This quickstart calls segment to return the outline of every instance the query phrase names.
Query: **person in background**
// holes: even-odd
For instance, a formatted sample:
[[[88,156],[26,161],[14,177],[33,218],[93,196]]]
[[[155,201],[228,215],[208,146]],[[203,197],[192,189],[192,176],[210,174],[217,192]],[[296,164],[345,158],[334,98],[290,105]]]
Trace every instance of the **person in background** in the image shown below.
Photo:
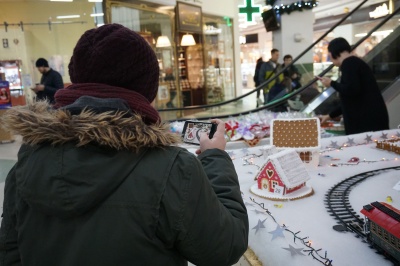
[[[246,208],[243,202],[236,171],[230,157],[225,150],[226,142],[224,137],[225,127],[221,120],[211,120],[218,125],[212,140],[205,134],[200,135],[200,145],[196,155],[176,145],[182,141],[178,134],[170,132],[168,123],[162,123],[158,113],[151,105],[157,93],[159,81],[159,66],[156,54],[144,38],[137,33],[119,24],[107,24],[100,27],[86,31],[76,43],[69,65],[69,73],[72,85],[57,91],[53,108],[43,101],[35,102],[30,105],[12,108],[2,116],[8,129],[22,135],[23,141],[16,164],[9,173],[5,182],[3,217],[0,232],[0,261],[2,266],[26,264],[40,266],[56,265],[60,266],[83,265],[93,266],[126,265],[187,265],[187,261],[197,265],[231,265],[237,262],[247,248],[249,226]]]
[[[259,83],[261,84],[273,77],[274,75],[278,73],[281,68],[280,69],[280,64],[278,63],[279,55],[279,50],[275,48],[271,50],[271,57],[269,61],[263,63],[260,68],[259,75]],[[264,86],[263,90],[264,98],[264,104],[267,104],[268,100],[268,94],[270,89],[276,84],[280,83],[283,79],[283,74],[281,74]]]
[[[173,71],[171,67],[167,68],[166,67],[164,80],[165,82],[169,82],[170,99],[166,104],[166,106],[169,108],[174,108],[173,100],[175,99],[177,92],[176,93],[175,76],[173,75]]]
[[[260,84],[259,77],[259,73],[261,66],[264,62],[262,57],[261,57],[256,61],[256,65],[254,73],[253,80],[255,83],[255,87],[258,87]],[[260,98],[261,88],[257,90],[257,99],[256,97],[257,105],[255,106],[259,107],[262,103],[262,100]]]
[[[39,58],[36,62],[36,66],[38,70],[42,75],[40,82],[41,83],[36,85],[33,89],[36,94],[36,100],[46,100],[53,105],[54,101],[54,96],[57,91],[58,90],[64,87],[62,76],[56,71],[49,67],[48,61],[43,58]]]
[[[283,73],[285,77],[289,77],[291,79],[292,85],[293,90],[295,90],[302,87],[300,86],[302,86],[300,82],[301,76],[296,66],[292,65],[286,69]],[[288,54],[284,56],[284,64],[282,65],[282,69],[290,65],[293,60],[292,56],[289,54]]]
[[[282,82],[275,84],[270,90],[268,94],[268,103],[277,100],[281,98],[292,91],[291,83],[291,79],[289,77],[285,77]],[[272,108],[271,107],[271,111],[276,112],[283,112],[287,111],[287,103],[285,100],[285,102],[279,105]]]
[[[340,68],[341,76],[340,82],[336,81],[332,81],[329,77],[318,77],[325,87],[332,87],[339,92],[340,100],[340,106],[328,114],[319,117],[322,123],[330,119],[343,115],[344,126],[346,134],[353,134],[371,131],[376,131],[389,129],[389,120],[387,108],[374,76],[369,66],[361,59],[351,54],[351,46],[344,38],[340,37],[331,41],[328,46],[328,52],[333,64]]]

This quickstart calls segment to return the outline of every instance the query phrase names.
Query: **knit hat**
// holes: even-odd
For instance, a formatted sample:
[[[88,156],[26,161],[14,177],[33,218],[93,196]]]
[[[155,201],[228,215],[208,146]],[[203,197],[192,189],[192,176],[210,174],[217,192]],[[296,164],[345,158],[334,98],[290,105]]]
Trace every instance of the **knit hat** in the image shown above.
[[[48,61],[47,60],[43,58],[38,58],[40,59],[37,59],[36,63],[36,67],[49,67]]]
[[[143,37],[131,30],[119,24],[107,24],[98,28],[89,30],[82,35],[74,49],[69,66],[69,72],[70,78],[73,83],[99,83],[124,88],[138,93],[144,96],[149,102],[153,101],[158,91],[159,73],[159,67],[157,58],[154,51]]]

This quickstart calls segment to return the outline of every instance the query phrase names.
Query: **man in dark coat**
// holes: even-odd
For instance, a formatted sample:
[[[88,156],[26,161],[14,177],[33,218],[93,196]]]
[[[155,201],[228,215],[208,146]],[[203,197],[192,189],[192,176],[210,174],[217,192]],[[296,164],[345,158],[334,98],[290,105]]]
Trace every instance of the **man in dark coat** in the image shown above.
[[[329,119],[343,115],[343,118],[346,134],[353,134],[371,131],[377,131],[389,129],[389,120],[387,108],[374,76],[368,65],[361,59],[351,54],[351,48],[349,44],[345,39],[340,37],[333,40],[329,43],[328,48],[329,55],[334,65],[340,67],[341,75],[340,82],[334,81],[327,77],[319,78],[325,87],[332,87],[339,92],[340,98],[340,107],[337,108],[328,115],[321,116],[322,123]]]
[[[19,151],[18,161],[6,178],[3,217],[0,233],[0,265],[70,266],[75,265],[95,266],[124,265],[187,265],[188,260],[197,265],[231,265],[237,262],[247,248],[249,229],[247,211],[242,199],[237,175],[230,157],[225,151],[224,124],[221,120],[214,120],[218,125],[217,131],[211,140],[206,134],[201,136],[197,156],[178,146],[181,141],[179,136],[169,131],[169,125],[161,122],[158,113],[151,105],[157,93],[159,77],[159,68],[156,55],[143,37],[119,24],[108,24],[85,32],[76,45],[69,66],[72,85],[56,92],[54,110],[45,102],[37,102],[32,105],[12,108],[3,116],[8,129],[22,135],[24,143]]]
[[[63,79],[60,73],[50,68],[47,60],[43,58],[39,58],[36,62],[36,66],[38,70],[42,75],[40,82],[40,84],[36,84],[33,90],[36,94],[36,100],[46,100],[53,105],[54,101],[54,96],[57,91],[58,90],[64,87]]]
[[[273,77],[281,70],[281,66],[278,62],[279,56],[280,54],[278,49],[272,49],[271,52],[271,57],[269,61],[263,63],[260,68],[258,76],[259,81],[260,85]],[[283,80],[284,76],[285,75],[281,74],[278,76],[263,87],[264,101],[264,105],[267,104],[268,100],[268,95],[269,91],[274,85],[279,83]]]

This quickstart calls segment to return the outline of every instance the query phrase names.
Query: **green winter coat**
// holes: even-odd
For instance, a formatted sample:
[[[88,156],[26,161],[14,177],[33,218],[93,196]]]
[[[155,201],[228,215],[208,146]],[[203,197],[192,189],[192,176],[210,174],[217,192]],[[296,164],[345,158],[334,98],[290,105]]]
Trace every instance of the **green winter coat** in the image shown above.
[[[248,216],[242,200],[237,176],[230,158],[225,151],[215,149],[206,151],[197,157],[182,148],[173,145],[179,142],[176,135],[169,133],[167,125],[145,125],[139,116],[129,116],[119,113],[96,113],[85,111],[78,115],[72,115],[64,110],[52,110],[42,102],[31,106],[12,108],[5,117],[5,123],[16,133],[22,135],[24,143],[19,151],[18,160],[6,179],[3,218],[0,231],[0,265],[86,266],[117,265],[187,265],[187,261],[200,265],[230,265],[236,262],[246,250],[248,241]]]

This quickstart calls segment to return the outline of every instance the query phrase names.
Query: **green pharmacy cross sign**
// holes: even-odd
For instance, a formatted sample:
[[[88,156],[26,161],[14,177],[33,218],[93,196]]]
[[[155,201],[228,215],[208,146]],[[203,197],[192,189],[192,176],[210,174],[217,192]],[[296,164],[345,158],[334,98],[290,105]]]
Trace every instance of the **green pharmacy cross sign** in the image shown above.
[[[256,5],[254,4],[254,0],[245,0],[246,4],[244,5],[239,5],[239,13],[246,14],[247,18],[248,23],[249,22],[253,21],[253,17],[255,13],[260,13],[260,5]]]

